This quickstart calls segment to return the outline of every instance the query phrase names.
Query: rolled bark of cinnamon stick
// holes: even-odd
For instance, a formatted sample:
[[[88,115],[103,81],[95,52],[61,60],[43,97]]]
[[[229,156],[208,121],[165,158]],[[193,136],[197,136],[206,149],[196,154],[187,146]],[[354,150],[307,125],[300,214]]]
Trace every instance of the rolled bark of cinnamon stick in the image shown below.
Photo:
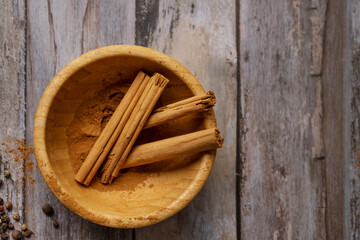
[[[100,181],[104,184],[108,184],[111,179],[111,176],[116,166],[118,165],[122,166],[127,156],[123,157],[121,156],[125,153],[126,154],[131,151],[126,151],[129,146],[131,150],[132,146],[138,136],[161,94],[169,81],[163,76],[157,73],[151,78],[150,82],[154,81],[148,93],[143,92],[144,99],[139,108],[135,108],[129,120],[126,124],[123,131],[118,139],[109,155],[108,159],[109,163],[107,168],[104,172]],[[130,141],[133,139],[134,137],[134,141]]]
[[[155,78],[151,78],[148,84],[142,94],[134,109],[129,118],[128,121],[124,127],[123,132],[126,133],[129,129],[136,116],[136,113],[138,113],[145,99],[151,88],[155,82]],[[119,139],[118,138],[115,144],[116,147],[112,146],[112,148],[106,159],[105,163],[102,168],[100,172],[102,173],[106,171],[109,168],[112,161],[112,159],[116,153],[116,150],[120,148],[118,147],[121,147],[121,143]]]
[[[115,130],[118,124],[122,118],[131,101],[138,90],[141,84],[147,75],[140,71],[133,82],[122,100],[102,132],[92,148],[89,153],[79,170],[74,179],[82,184],[86,178],[91,170],[94,166],[98,159],[100,155],[104,150],[105,147]]]
[[[152,77],[149,82],[144,91],[141,97],[137,103],[126,124],[124,127],[123,131],[108,155],[105,163],[101,170],[101,172],[106,172],[110,167],[114,167],[115,163],[113,159],[121,157],[122,152],[126,146],[131,137],[125,135],[128,134],[130,128],[136,126],[137,122],[135,120],[136,117],[139,113],[140,109],[144,103],[145,98],[146,98],[149,93],[152,88],[155,83],[155,78]],[[112,166],[110,165],[113,164]]]
[[[106,145],[103,152],[101,154],[91,170],[86,178],[83,183],[84,185],[88,186],[97,172],[100,167],[103,163],[109,153],[117,140],[121,132],[124,128],[124,127],[128,120],[129,122],[129,118],[136,105],[139,101],[144,91],[146,91],[146,87],[150,88],[149,87],[149,85],[150,77],[146,75],[144,79],[134,97],[131,101],[123,116],[121,120],[114,131],[114,132],[109,140]]]
[[[186,115],[197,112],[206,111],[212,107],[213,107],[216,102],[215,94],[211,91],[209,91],[204,94],[199,95],[165,106],[154,110],[145,124],[144,129],[153,127],[162,124],[166,122]]]
[[[117,177],[119,172],[126,160],[137,138],[147,121],[157,101],[161,95],[168,82],[168,79],[167,81],[163,81],[160,86],[161,90],[157,91],[157,92],[154,98],[151,102],[150,105],[147,110],[140,122],[138,127],[137,127],[136,131],[129,144],[125,150],[118,163],[112,173],[109,180],[108,179],[108,183],[111,183],[115,177]]]
[[[133,167],[169,159],[189,154],[199,153],[205,151],[211,150],[222,147],[223,139],[220,135],[220,131],[216,128],[212,128],[195,132],[166,139],[145,144],[141,145],[135,146],[130,153],[122,169]]]
[[[158,108],[153,111],[153,113],[164,111],[164,110],[174,108],[183,105],[200,100],[205,100],[203,99],[211,98],[215,99],[215,103],[216,102],[215,95],[212,91],[209,91],[204,94],[194,96],[177,102]]]

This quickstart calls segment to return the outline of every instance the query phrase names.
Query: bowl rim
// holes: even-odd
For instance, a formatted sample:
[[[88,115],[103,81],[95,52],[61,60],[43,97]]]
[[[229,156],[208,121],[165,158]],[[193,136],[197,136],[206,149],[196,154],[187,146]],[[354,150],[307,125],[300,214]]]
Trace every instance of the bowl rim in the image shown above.
[[[105,226],[117,228],[136,228],[151,225],[166,219],[183,209],[187,204],[191,202],[203,187],[212,169],[215,158],[216,150],[203,155],[201,165],[198,172],[190,185],[179,198],[165,208],[169,210],[160,210],[156,212],[156,217],[149,215],[142,218],[136,217],[119,217],[101,212],[97,212],[87,208],[79,203],[62,185],[57,179],[49,158],[46,145],[46,123],[50,108],[58,92],[66,81],[71,80],[71,76],[77,71],[85,66],[105,58],[117,56],[131,56],[147,58],[151,60],[162,59],[160,64],[175,73],[187,86],[191,86],[190,91],[195,95],[201,94],[205,92],[195,76],[181,64],[167,55],[152,49],[135,45],[113,45],[95,49],[79,56],[73,60],[58,72],[50,82],[44,92],[39,102],[35,115],[33,129],[33,137],[34,151],[38,166],[45,182],[53,193],[65,206],[78,215],[92,222]],[[216,119],[213,111],[210,111],[208,122],[209,127],[216,127]]]

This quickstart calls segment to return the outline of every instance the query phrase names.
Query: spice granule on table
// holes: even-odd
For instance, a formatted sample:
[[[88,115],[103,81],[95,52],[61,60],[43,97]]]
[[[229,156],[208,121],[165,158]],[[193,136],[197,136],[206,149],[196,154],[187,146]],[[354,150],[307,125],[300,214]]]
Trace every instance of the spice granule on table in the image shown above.
[[[32,185],[35,181],[32,177],[27,174],[28,173],[33,171],[34,161],[30,159],[30,157],[34,152],[33,148],[29,146],[22,140],[12,137],[7,137],[1,144],[2,148],[0,148],[0,151],[2,151],[6,153],[10,153],[12,156],[13,161],[23,165],[24,162],[24,166],[20,166],[20,169],[25,170],[25,174],[23,176],[24,179],[28,179]]]

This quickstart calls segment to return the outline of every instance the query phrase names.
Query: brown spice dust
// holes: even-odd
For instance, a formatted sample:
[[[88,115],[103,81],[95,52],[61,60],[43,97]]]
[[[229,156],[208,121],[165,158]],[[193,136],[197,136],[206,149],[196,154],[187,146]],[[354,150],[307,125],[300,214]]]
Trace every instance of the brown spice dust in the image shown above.
[[[25,169],[22,165],[19,169],[25,170],[25,174],[23,176],[24,179],[28,179],[32,185],[35,181],[28,173],[33,171],[34,161],[31,160],[30,157],[34,152],[33,148],[29,146],[22,140],[12,137],[7,137],[1,144],[1,146],[0,151],[1,151],[12,154],[13,156],[13,160],[18,163],[21,164],[25,163]]]

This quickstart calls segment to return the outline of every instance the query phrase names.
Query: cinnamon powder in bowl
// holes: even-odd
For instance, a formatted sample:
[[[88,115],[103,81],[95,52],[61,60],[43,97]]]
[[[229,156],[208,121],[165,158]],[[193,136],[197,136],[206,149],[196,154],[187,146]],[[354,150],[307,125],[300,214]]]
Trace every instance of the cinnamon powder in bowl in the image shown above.
[[[127,228],[140,227],[156,223],[169,217],[184,208],[197,194],[204,184],[212,168],[216,150],[196,154],[180,156],[174,159],[122,170],[111,185],[102,185],[97,175],[88,187],[78,184],[74,179],[76,173],[122,98],[139,70],[152,74],[157,71],[168,78],[170,82],[157,103],[158,107],[196,95],[203,94],[204,90],[192,74],[180,64],[166,55],[144,47],[123,45],[95,49],[77,58],[64,67],[52,80],[42,96],[36,113],[34,127],[34,147],[38,164],[45,181],[53,192],[66,206],[79,215],[93,222],[110,227]],[[217,126],[213,110],[207,112],[192,114],[169,122],[165,124],[142,131],[135,145],[151,142]]]

